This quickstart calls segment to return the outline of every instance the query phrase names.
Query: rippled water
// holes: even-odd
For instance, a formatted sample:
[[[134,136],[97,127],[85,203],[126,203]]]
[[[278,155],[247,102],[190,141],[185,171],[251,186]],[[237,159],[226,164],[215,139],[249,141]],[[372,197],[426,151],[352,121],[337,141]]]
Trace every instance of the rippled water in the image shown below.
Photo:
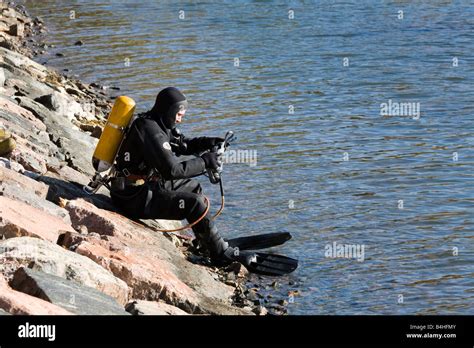
[[[292,1],[289,5],[274,1],[232,1],[216,2],[51,0],[25,2],[32,13],[43,17],[51,30],[48,40],[58,46],[42,59],[55,67],[68,67],[86,81],[121,86],[121,92],[137,99],[140,111],[150,108],[159,89],[170,85],[180,87],[191,101],[183,131],[195,135],[222,135],[231,128],[239,137],[234,149],[258,151],[257,165],[228,164],[224,170],[228,204],[219,226],[225,236],[288,230],[295,238],[276,251],[301,259],[299,270],[281,281],[280,293],[296,288],[302,293],[289,304],[290,314],[473,314],[474,310],[474,184],[474,92],[473,42],[474,8],[472,1]],[[325,247],[334,243],[364,245],[364,260],[325,257]],[[390,101],[420,103],[421,116],[381,116],[381,104]],[[218,189],[206,183],[206,190],[218,206]],[[73,46],[77,40],[84,40],[85,46]],[[56,50],[66,57],[54,57]],[[186,19],[178,18],[182,9]]]

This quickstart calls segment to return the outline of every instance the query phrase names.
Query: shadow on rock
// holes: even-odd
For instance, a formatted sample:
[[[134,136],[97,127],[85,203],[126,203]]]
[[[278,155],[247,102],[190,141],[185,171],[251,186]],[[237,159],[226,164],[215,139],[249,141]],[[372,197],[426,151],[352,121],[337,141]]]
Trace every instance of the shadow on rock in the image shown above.
[[[98,193],[91,195],[85,192],[83,188],[88,183],[86,182],[68,181],[49,171],[48,173],[38,178],[38,181],[42,182],[49,186],[46,199],[61,206],[61,199],[72,200],[82,198],[90,202],[99,208],[118,213],[121,213],[114,205],[106,189],[101,189]]]

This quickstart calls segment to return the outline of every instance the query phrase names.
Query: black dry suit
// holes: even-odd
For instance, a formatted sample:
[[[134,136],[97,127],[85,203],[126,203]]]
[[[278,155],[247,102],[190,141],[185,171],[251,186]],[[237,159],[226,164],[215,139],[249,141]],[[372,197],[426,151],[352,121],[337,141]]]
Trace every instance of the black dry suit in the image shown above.
[[[203,174],[205,170],[205,162],[200,156],[182,162],[177,157],[181,155],[191,155],[205,151],[213,147],[219,139],[204,137],[189,139],[179,135],[175,128],[175,115],[181,109],[187,107],[186,97],[176,88],[169,87],[163,90],[158,95],[154,107],[146,113],[140,116],[134,121],[126,138],[119,151],[117,158],[117,169],[121,178],[115,180],[125,182],[125,185],[112,185],[111,197],[116,205],[128,216],[135,219],[164,219],[181,220],[186,219],[190,223],[196,221],[205,211],[207,207],[200,184],[191,178]],[[208,248],[213,259],[217,261],[222,258],[224,251],[231,249],[218,233],[209,214],[193,227],[193,231],[200,244]],[[145,181],[140,186],[140,180]]]

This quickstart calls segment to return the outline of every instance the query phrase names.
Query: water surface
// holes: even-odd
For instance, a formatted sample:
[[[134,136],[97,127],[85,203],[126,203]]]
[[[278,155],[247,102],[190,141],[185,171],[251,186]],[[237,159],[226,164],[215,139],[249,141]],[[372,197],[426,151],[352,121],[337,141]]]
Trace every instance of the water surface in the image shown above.
[[[473,154],[474,92],[473,44],[474,7],[472,1],[292,1],[288,3],[273,1],[154,1],[30,0],[25,3],[33,14],[43,17],[50,29],[49,41],[57,46],[49,56],[39,58],[56,67],[67,67],[86,81],[121,87],[121,93],[136,99],[140,112],[150,108],[159,89],[176,85],[188,95],[190,106],[182,132],[191,135],[222,135],[231,128],[239,138],[233,149],[258,151],[257,165],[228,164],[224,170],[228,205],[218,224],[225,237],[284,230],[292,232],[294,240],[274,250],[301,259],[299,270],[281,281],[281,295],[295,288],[301,292],[288,306],[290,314],[474,314],[474,221],[474,158]],[[364,260],[325,257],[325,246],[334,243],[364,245]],[[421,116],[380,116],[380,105],[389,101],[420,103]],[[205,184],[216,209],[219,203],[218,188]],[[83,46],[73,45],[78,40],[85,41]],[[56,50],[66,57],[54,57]]]

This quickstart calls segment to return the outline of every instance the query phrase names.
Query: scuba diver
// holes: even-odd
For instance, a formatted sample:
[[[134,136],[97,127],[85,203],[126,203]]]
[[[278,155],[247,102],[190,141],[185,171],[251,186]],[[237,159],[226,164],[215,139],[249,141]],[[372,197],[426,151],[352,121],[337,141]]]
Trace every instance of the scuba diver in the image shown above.
[[[287,233],[274,233],[257,236],[236,238],[227,241],[220,235],[210,214],[200,183],[192,178],[203,174],[208,170],[216,170],[221,164],[219,155],[211,150],[217,145],[222,143],[225,139],[217,137],[186,138],[175,126],[183,121],[188,105],[185,95],[176,88],[168,87],[158,93],[153,109],[139,115],[132,123],[116,157],[116,175],[111,184],[111,196],[115,205],[128,217],[134,219],[155,219],[186,220],[190,223],[200,220],[191,227],[199,245],[208,251],[213,264],[220,266],[236,261],[240,262],[251,272],[270,275],[282,275],[292,272],[297,266],[297,260],[278,255],[261,253],[251,251],[281,244],[292,237]],[[179,156],[194,156],[191,159],[180,161]]]

